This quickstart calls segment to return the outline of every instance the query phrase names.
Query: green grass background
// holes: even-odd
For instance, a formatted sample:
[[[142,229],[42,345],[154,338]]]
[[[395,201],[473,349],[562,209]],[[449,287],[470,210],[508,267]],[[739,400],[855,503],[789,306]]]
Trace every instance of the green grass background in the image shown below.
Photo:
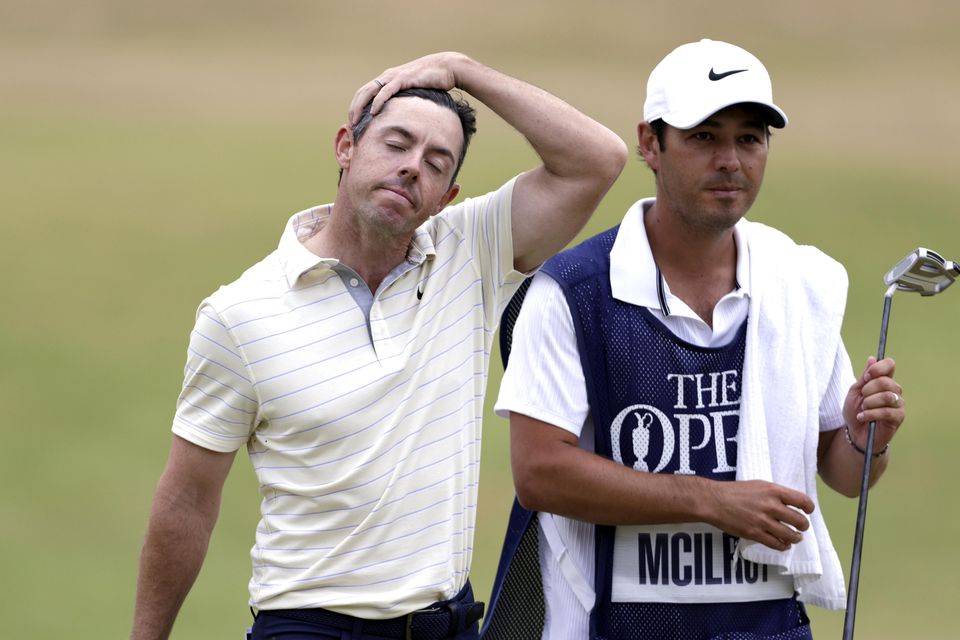
[[[153,488],[165,459],[188,335],[198,301],[273,249],[289,213],[333,198],[336,179],[331,144],[355,88],[389,67],[433,50],[456,49],[544,87],[613,128],[633,147],[648,71],[671,47],[702,37],[731,40],[759,54],[774,75],[777,100],[792,122],[774,138],[764,191],[750,215],[824,249],[847,265],[852,283],[843,336],[857,366],[876,348],[885,270],[919,244],[960,260],[957,170],[960,5],[932,0],[905,2],[596,2],[487,0],[481,3],[272,0],[187,2],[0,0],[0,400],[4,409],[0,429],[0,609],[6,638],[117,638],[129,632],[138,557]],[[887,352],[897,358],[910,416],[893,448],[894,462],[870,501],[857,630],[860,638],[956,638],[951,606],[958,596],[960,509],[954,490],[958,445],[955,390],[960,289],[938,298],[896,297]],[[173,637],[185,640],[241,637],[248,620],[246,586],[258,501],[248,462],[241,453],[227,484],[223,509],[203,571],[179,618]],[[473,580],[480,595],[489,593],[512,491],[504,422],[488,412]],[[479,133],[461,176],[467,194],[492,189],[536,160],[522,139],[482,108]],[[652,186],[647,170],[634,157],[582,237],[608,227]],[[856,503],[825,493],[821,502],[844,565],[848,567]],[[840,637],[843,613],[812,610],[818,638]],[[497,388],[500,364],[495,364],[490,389]]]

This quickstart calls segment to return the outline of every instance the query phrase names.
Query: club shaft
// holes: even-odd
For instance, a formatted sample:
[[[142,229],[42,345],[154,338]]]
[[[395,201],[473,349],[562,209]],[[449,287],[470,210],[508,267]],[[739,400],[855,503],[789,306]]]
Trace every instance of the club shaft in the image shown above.
[[[862,552],[873,449],[876,425],[876,421],[871,421],[868,425],[867,440],[865,448],[862,480],[860,490],[857,516],[846,608],[844,623],[843,640],[853,640]],[[884,358],[887,333],[893,294],[897,288],[895,284],[888,289],[884,299],[879,343],[876,357],[879,361]]]

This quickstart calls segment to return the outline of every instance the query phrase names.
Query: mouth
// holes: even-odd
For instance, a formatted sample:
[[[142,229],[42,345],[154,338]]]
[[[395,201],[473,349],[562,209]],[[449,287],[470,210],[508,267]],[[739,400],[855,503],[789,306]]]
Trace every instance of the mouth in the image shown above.
[[[402,188],[394,185],[381,185],[380,188],[396,195],[405,200],[411,207],[415,209],[418,207],[414,197],[409,192]]]
[[[746,190],[742,185],[734,184],[713,184],[706,187],[707,191],[717,196],[726,198],[733,197]]]

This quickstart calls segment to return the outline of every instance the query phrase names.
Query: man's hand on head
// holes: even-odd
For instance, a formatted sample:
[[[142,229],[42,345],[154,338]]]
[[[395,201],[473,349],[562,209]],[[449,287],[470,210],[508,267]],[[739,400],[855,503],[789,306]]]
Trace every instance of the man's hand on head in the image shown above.
[[[349,122],[354,125],[359,119],[363,109],[369,102],[371,115],[376,115],[390,98],[402,89],[417,88],[428,88],[448,91],[458,87],[458,77],[456,71],[461,65],[470,61],[466,55],[455,52],[442,52],[425,56],[396,67],[385,69],[376,78],[365,83],[358,89],[353,98],[349,110]]]

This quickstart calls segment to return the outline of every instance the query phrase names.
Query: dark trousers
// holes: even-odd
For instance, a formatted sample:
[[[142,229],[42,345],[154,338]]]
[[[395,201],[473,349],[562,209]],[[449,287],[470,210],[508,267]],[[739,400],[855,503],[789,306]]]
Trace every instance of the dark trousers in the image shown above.
[[[253,640],[311,640],[331,638],[341,640],[479,640],[478,620],[483,613],[483,603],[475,602],[470,582],[451,600],[436,603],[423,610],[401,617],[388,620],[367,620],[320,609],[262,610],[257,614],[248,639]]]

